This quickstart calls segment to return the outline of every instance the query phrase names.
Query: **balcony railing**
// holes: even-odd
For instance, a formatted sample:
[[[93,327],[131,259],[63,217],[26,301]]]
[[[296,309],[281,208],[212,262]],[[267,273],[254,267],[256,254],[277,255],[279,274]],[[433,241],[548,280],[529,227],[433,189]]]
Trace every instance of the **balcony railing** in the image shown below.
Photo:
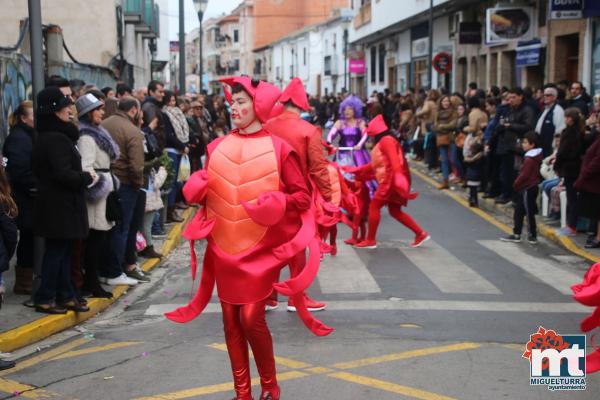
[[[366,24],[371,22],[371,2],[369,1],[362,5],[354,19],[354,28],[357,29],[362,26]]]
[[[158,5],[152,0],[126,0],[124,9],[125,21],[127,23],[135,24],[135,31],[141,34],[146,38],[155,38],[159,36],[160,26],[159,27],[160,14]]]

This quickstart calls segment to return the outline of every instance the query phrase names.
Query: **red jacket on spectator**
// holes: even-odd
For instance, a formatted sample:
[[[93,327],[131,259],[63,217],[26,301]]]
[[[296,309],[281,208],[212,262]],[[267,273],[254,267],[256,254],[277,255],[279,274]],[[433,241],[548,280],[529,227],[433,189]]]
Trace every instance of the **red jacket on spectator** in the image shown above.
[[[589,147],[584,156],[579,176],[574,185],[577,190],[590,193],[600,194],[600,136],[598,136],[592,145]]]
[[[518,192],[524,190],[528,189],[539,184],[540,180],[540,167],[542,162],[543,156],[541,148],[535,148],[525,153],[524,162],[519,174],[513,185],[514,190]]]

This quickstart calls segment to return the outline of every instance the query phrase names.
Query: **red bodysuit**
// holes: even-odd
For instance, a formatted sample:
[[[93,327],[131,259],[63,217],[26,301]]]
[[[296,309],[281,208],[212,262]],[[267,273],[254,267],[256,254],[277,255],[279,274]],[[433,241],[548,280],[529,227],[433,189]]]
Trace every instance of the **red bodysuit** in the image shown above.
[[[311,205],[311,198],[297,156],[288,144],[264,130],[251,134],[241,134],[234,129],[228,136],[215,140],[208,146],[205,169],[192,174],[183,190],[187,202],[204,206],[185,229],[184,236],[191,241],[192,259],[192,277],[196,275],[196,257],[193,245],[194,240],[207,239],[207,247],[204,257],[200,287],[188,305],[166,314],[170,320],[181,323],[192,321],[201,313],[210,300],[215,283],[222,306],[225,336],[231,363],[237,400],[252,400],[249,366],[248,343],[252,349],[261,379],[262,392],[261,399],[268,393],[275,400],[279,398],[272,341],[265,319],[265,300],[274,288],[283,294],[293,297],[300,317],[311,331],[320,336],[329,334],[332,330],[313,317],[304,304],[303,291],[312,283],[319,266],[318,243],[315,239],[314,214]],[[309,259],[306,266],[298,276],[285,282],[276,283],[280,270],[294,255],[309,247]],[[256,108],[259,103],[261,86],[254,93],[248,77],[234,78],[243,84],[249,94],[253,96]]]
[[[381,217],[380,209],[387,204],[391,216],[413,231],[416,236],[413,246],[417,246],[430,237],[407,213],[402,211],[402,207],[407,205],[408,200],[414,200],[419,194],[410,192],[411,180],[409,167],[399,143],[394,137],[386,133],[388,129],[380,114],[369,123],[367,131],[370,136],[378,137],[379,140],[373,149],[371,163],[358,167],[351,167],[345,169],[362,177],[374,177],[378,183],[378,187],[369,206],[368,234],[366,240],[356,245],[355,247],[376,248],[376,236]]]

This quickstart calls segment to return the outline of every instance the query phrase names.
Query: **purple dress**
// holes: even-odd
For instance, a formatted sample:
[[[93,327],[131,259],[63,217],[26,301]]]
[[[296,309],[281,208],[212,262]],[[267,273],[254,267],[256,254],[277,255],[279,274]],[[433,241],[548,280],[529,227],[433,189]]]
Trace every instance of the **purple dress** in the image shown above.
[[[328,142],[332,142],[339,133],[340,135],[340,139],[337,147],[353,147],[360,143],[362,147],[358,150],[339,150],[335,153],[333,161],[334,161],[341,166],[356,166],[358,167],[370,163],[371,159],[368,151],[364,145],[366,138],[363,141],[363,133],[358,126],[361,122],[357,120],[357,127],[351,127],[347,125],[345,121],[342,121],[343,127],[341,131],[335,128],[332,128],[328,135]],[[377,186],[375,180],[367,182],[372,197],[373,194]],[[353,181],[354,179],[353,174],[342,171],[343,176],[347,179]]]

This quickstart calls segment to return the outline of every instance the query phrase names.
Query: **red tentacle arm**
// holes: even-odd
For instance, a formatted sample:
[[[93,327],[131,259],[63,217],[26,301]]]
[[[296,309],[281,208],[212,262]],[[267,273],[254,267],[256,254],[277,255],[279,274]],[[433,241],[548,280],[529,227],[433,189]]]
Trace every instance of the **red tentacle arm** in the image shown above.
[[[262,193],[255,203],[251,203],[243,201],[241,202],[244,208],[252,220],[257,223],[264,226],[272,226],[277,224],[284,217],[286,210],[286,205],[287,201],[286,196],[283,192],[274,191],[272,192]]]
[[[305,266],[297,276],[286,281],[274,284],[273,286],[276,291],[286,296],[292,296],[306,290],[312,283],[317,275],[320,263],[320,251],[319,240],[313,235],[308,246],[309,252],[308,259]]]
[[[186,183],[183,188],[183,194],[187,202],[191,204],[200,204],[204,199],[208,190],[208,175],[207,171],[203,169],[198,171],[191,175]]]
[[[205,259],[199,288],[193,299],[192,299],[188,305],[180,307],[173,311],[163,314],[171,321],[179,323],[186,323],[198,317],[211,299],[215,283],[213,264]]]
[[[304,324],[311,332],[317,336],[327,336],[335,330],[321,321],[315,318],[313,314],[309,312],[307,308],[305,303],[304,292],[301,292],[292,296],[298,315]]]

